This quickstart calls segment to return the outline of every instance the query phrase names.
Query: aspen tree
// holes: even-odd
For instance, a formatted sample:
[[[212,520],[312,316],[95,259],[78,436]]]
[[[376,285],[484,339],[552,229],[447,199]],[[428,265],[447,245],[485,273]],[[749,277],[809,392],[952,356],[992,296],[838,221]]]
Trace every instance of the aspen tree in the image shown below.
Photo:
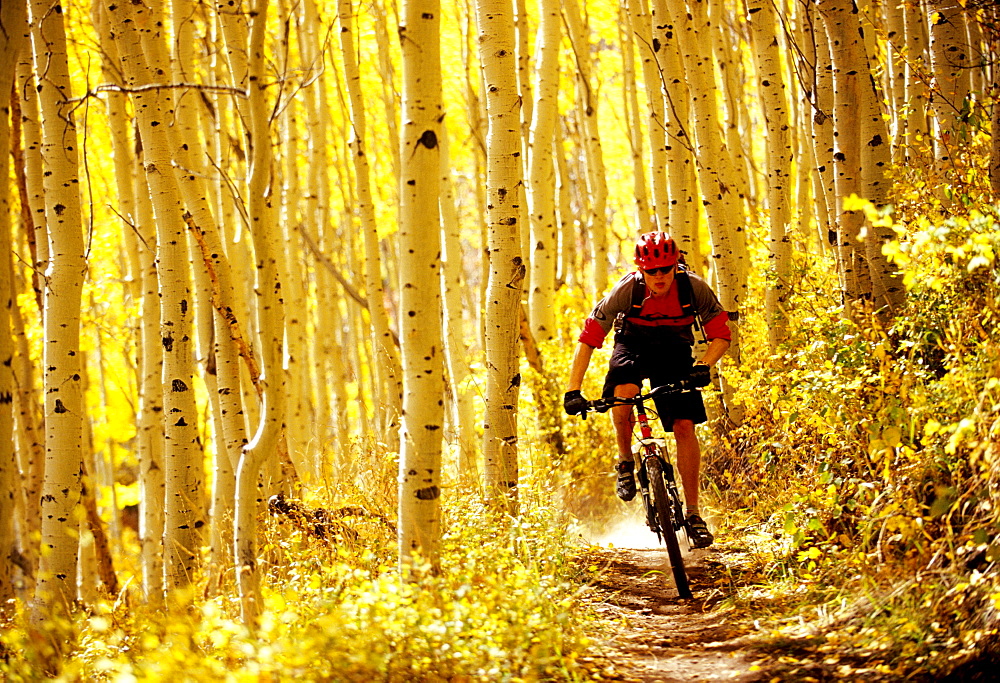
[[[930,59],[933,70],[933,85],[930,104],[935,120],[935,155],[938,161],[939,171],[943,171],[951,158],[952,150],[957,140],[952,137],[960,133],[960,125],[965,123],[968,112],[970,55],[965,20],[965,8],[953,0],[926,0],[930,42]]]
[[[881,209],[890,201],[890,180],[887,173],[891,163],[891,150],[888,143],[889,131],[881,107],[882,98],[874,78],[870,76],[866,81],[863,76],[860,85],[860,100],[857,107],[860,130],[861,181],[862,185],[861,195]],[[897,238],[894,230],[888,225],[873,225],[866,220],[864,232],[865,252],[870,283],[870,295],[873,309],[886,321],[903,306],[905,292],[902,276],[883,252],[883,245]],[[866,68],[863,73],[871,73],[871,68]],[[867,57],[862,55],[863,62],[868,63]]]
[[[22,117],[21,125],[24,142],[24,172],[27,200],[22,212],[28,232],[26,236],[32,249],[32,284],[40,316],[44,314],[44,301],[46,289],[42,284],[49,260],[49,247],[45,217],[45,207],[42,154],[42,127],[39,106],[39,94],[34,71],[33,51],[30,47],[31,35],[27,32],[24,39],[30,42],[19,52],[17,68],[18,90]],[[37,461],[38,470],[34,477],[36,481],[35,494],[40,491],[44,463],[43,459]],[[32,495],[36,501],[40,495]]]
[[[25,16],[14,24],[21,33],[21,46],[17,53],[17,95],[10,100],[12,105],[19,105],[19,111],[12,110],[12,141],[16,171],[21,192],[21,221],[28,250],[26,260],[30,267],[24,288],[32,290],[40,317],[44,316],[44,289],[41,285],[44,266],[48,261],[48,243],[46,230],[41,149],[41,129],[38,108],[38,93],[35,86],[30,30]],[[31,353],[21,308],[15,304],[11,309],[13,335],[17,346],[15,378],[18,387],[16,424],[19,441],[18,462],[21,478],[21,515],[23,519],[20,536],[21,554],[30,570],[24,576],[25,594],[34,595],[40,546],[41,526],[41,492],[44,475],[45,454],[43,410],[41,395],[36,389],[36,368]],[[26,13],[27,5],[22,2],[10,6]],[[18,140],[23,137],[23,146],[18,150]],[[17,286],[21,278],[12,281]]]
[[[194,287],[195,318],[201,350],[199,354],[206,364],[206,378],[214,424],[213,492],[221,485],[225,491],[233,486],[233,464],[240,451],[227,449],[245,441],[245,427],[240,416],[243,408],[231,404],[240,399],[239,358],[228,320],[238,300],[229,261],[212,207],[211,196],[207,183],[207,149],[200,134],[203,129],[197,105],[200,101],[193,90],[183,90],[177,102],[175,120],[168,129],[173,159],[189,228],[198,234],[189,242]],[[169,57],[157,41],[146,50],[155,59],[169,59],[174,81],[178,83],[196,83],[199,78],[194,48],[197,43],[195,28],[196,7],[191,0],[172,0],[173,39]],[[232,507],[229,501],[212,498],[212,527],[208,530],[214,552],[210,571],[216,575],[220,568],[219,562],[228,562],[228,557],[217,548],[229,531],[216,528],[232,518]],[[203,484],[198,480],[198,491],[192,493],[198,504],[205,499]],[[219,305],[211,306],[213,286],[219,289]],[[200,510],[194,517],[203,520],[207,516]]]
[[[836,246],[839,221],[839,211],[836,190],[834,155],[834,99],[833,66],[829,37],[825,24],[818,15],[812,22],[815,45],[815,82],[814,109],[812,119],[813,149],[817,173],[816,180],[817,196],[822,197],[827,210],[827,220],[823,226],[826,232],[822,237],[831,246]],[[836,248],[836,257],[839,263],[841,252]],[[840,265],[837,272],[841,272]]]
[[[805,64],[803,9],[791,0],[781,11],[787,19],[786,42],[788,57],[785,61],[784,77],[789,86],[790,113],[795,177],[793,183],[796,193],[795,210],[792,215],[790,230],[794,238],[796,231],[807,252],[825,254],[821,240],[813,246],[812,241],[818,233],[808,230],[810,225],[819,226],[824,219],[822,212],[825,206],[820,206],[813,193],[814,159],[811,141],[811,118],[812,112],[809,100],[812,95],[812,64]]]
[[[685,64],[681,57],[678,24],[683,18],[686,27],[687,10],[681,2],[678,7],[665,0],[653,0],[653,36],[654,46],[659,42],[659,50],[655,51],[660,73],[660,91],[665,103],[666,114],[664,118],[669,207],[669,213],[658,208],[661,229],[668,230],[684,252],[696,257],[700,251],[698,236],[698,219],[701,203],[694,150],[695,141],[692,136],[691,99]]]
[[[45,194],[42,163],[42,122],[38,108],[39,94],[35,79],[30,30],[26,22],[22,23],[23,37],[17,60],[17,92],[21,109],[21,133],[24,140],[22,170],[26,196],[22,199],[21,218],[25,228],[25,237],[31,248],[31,285],[40,316],[44,318],[46,288],[42,285],[49,261],[49,241],[45,218]],[[27,579],[26,586],[34,595],[40,545],[42,517],[42,482],[45,476],[45,455],[44,410],[35,388],[35,365],[30,353],[27,336],[17,335],[18,348],[19,430],[28,438],[29,444],[20,461],[21,477],[24,488],[24,511],[25,525],[21,535],[21,552],[30,567],[35,570]],[[20,318],[21,312],[18,307],[13,314]]]
[[[590,284],[591,294],[598,295],[606,290],[608,273],[607,220],[606,211],[608,194],[602,148],[600,140],[598,120],[598,95],[592,75],[592,64],[588,28],[583,20],[577,0],[563,0],[563,14],[572,46],[577,70],[577,96],[586,155],[587,183],[592,209],[588,212],[589,222],[587,226],[591,255],[592,267]]]
[[[364,238],[365,262],[365,286],[368,304],[367,308],[371,325],[377,390],[374,396],[375,411],[384,413],[377,422],[380,434],[397,430],[401,411],[402,372],[389,324],[384,302],[378,232],[369,174],[369,147],[367,133],[366,115],[354,42],[354,10],[352,0],[340,0],[338,4],[341,27],[340,33],[345,80],[348,91],[352,133],[351,146],[357,196],[356,204]]]
[[[560,119],[560,134],[556,135],[554,152],[557,172],[557,188],[558,224],[559,244],[558,255],[557,282],[564,284],[576,284],[577,280],[576,270],[574,266],[576,253],[575,226],[574,214],[571,207],[571,184],[565,150],[564,137],[561,132],[563,125]]]
[[[41,501],[41,555],[36,587],[37,604],[47,606],[50,614],[64,609],[76,598],[77,534],[81,517],[80,496],[84,418],[80,340],[81,293],[86,268],[78,174],[78,153],[62,7],[43,0],[33,0],[31,7],[32,40],[42,125],[42,157],[44,165],[45,222],[49,241],[49,260],[46,272],[44,372],[46,455]]]
[[[907,48],[906,73],[906,146],[913,146],[920,137],[925,137],[929,133],[928,87],[930,63],[927,57],[929,40],[927,23],[921,2],[902,3],[905,37],[904,41]]]
[[[388,140],[395,141],[399,139],[397,115],[399,102],[399,96],[395,85],[396,81],[395,68],[391,55],[388,22],[386,14],[385,3],[381,0],[374,0],[371,4],[373,14],[375,19],[374,23],[379,66],[378,73],[382,75],[381,82],[382,103],[385,111],[385,119],[388,130]],[[398,145],[389,144],[392,173],[397,182],[400,177],[400,154]],[[394,197],[397,189],[395,183],[392,188]]]
[[[746,103],[748,99],[742,95],[744,84],[750,79],[742,70],[742,60],[732,60],[731,55],[742,53],[742,44],[750,42],[749,37],[742,36],[738,27],[732,28],[737,23],[732,12],[726,7],[710,2],[708,8],[709,30],[716,69],[715,73],[719,88],[723,96],[724,110],[720,111],[720,122],[723,126],[724,144],[729,154],[734,172],[731,180],[737,197],[736,208],[745,222],[743,211],[744,201],[754,213],[763,193],[759,187],[763,182],[763,177],[754,167],[752,160],[753,152],[746,141],[750,136],[741,133],[751,128],[748,122],[750,118]]]
[[[191,295],[186,231],[177,180],[171,165],[171,141],[165,124],[174,118],[173,96],[168,89],[139,89],[135,87],[165,82],[169,62],[163,56],[161,25],[155,9],[140,5],[109,4],[108,14],[128,82],[134,91],[132,95],[145,156],[145,170],[153,204],[157,237],[157,275],[159,286],[160,333],[163,358],[161,379],[163,388],[165,485],[163,547],[164,551],[164,586],[167,591],[183,588],[194,581],[199,559],[201,542],[203,478],[193,386],[194,369],[191,346],[193,303]],[[145,52],[155,59],[157,66],[147,65]],[[146,506],[160,501],[145,501]]]
[[[990,83],[987,79],[987,70],[990,64],[990,55],[985,46],[986,42],[982,27],[985,23],[984,18],[987,10],[984,6],[981,14],[977,14],[971,1],[967,0],[966,7],[967,16],[964,17],[967,31],[967,38],[966,43],[969,47],[969,56],[970,66],[968,70],[969,90],[979,105],[984,94],[989,88]]]
[[[670,8],[673,16],[681,16],[679,33],[685,72],[690,88],[693,120],[695,151],[699,181],[708,218],[713,250],[712,258],[718,279],[720,301],[727,311],[736,311],[743,300],[745,287],[745,235],[741,210],[737,203],[732,179],[735,173],[730,155],[722,140],[720,123],[715,101],[716,86],[712,63],[711,44],[712,26],[708,18],[704,0],[697,0],[691,5],[692,14],[690,19],[677,0],[671,0]]]
[[[527,152],[529,148],[530,130],[534,121],[534,105],[537,99],[533,92],[538,74],[537,67],[533,73],[530,65],[533,57],[530,50],[530,36],[529,15],[527,11],[525,0],[514,0],[515,12],[514,16],[517,54],[518,73],[518,89],[521,95],[522,148]],[[536,53],[540,43],[536,33]],[[540,15],[543,11],[540,2],[537,10]],[[528,164],[528,154],[526,153],[524,161]]]
[[[233,566],[232,558],[235,496],[235,472],[240,455],[248,440],[243,395],[242,366],[232,330],[233,322],[246,321],[249,317],[241,288],[232,282],[233,265],[228,255],[242,250],[228,241],[225,226],[238,220],[229,189],[222,187],[224,170],[220,169],[213,182],[204,190],[209,196],[210,214],[216,217],[215,230],[202,230],[200,225],[193,226],[192,232],[200,250],[196,258],[200,261],[211,265],[212,335],[216,394],[212,409],[217,411],[211,497],[211,517],[208,591],[213,591],[219,586],[225,573]],[[213,98],[214,121],[206,123],[204,127],[209,133],[211,153],[220,168],[228,151],[223,138],[224,119],[229,111],[230,94]],[[212,84],[219,85],[220,63],[215,63],[211,72]],[[223,281],[229,276],[228,286]]]
[[[629,0],[627,11],[630,29],[639,53],[647,107],[647,128],[650,144],[649,160],[652,197],[651,215],[660,218],[662,229],[669,230],[672,226],[666,172],[667,168],[665,114],[665,103],[660,72],[657,63],[657,52],[663,47],[659,39],[654,39],[652,20],[646,0]],[[640,231],[647,225],[646,221],[639,219],[638,224]]]
[[[141,353],[137,438],[137,448],[139,471],[139,537],[141,553],[142,586],[147,601],[155,604],[162,602],[164,595],[163,547],[165,486],[163,384],[163,346],[161,340],[159,321],[160,296],[157,269],[157,235],[150,187],[144,172],[135,174],[136,204],[135,229],[139,233],[143,247],[140,256],[142,295],[142,308],[140,327]],[[136,161],[140,168],[145,167],[141,136],[137,131],[136,136],[137,156]]]
[[[694,152],[700,189],[707,216],[712,249],[711,260],[720,301],[724,309],[731,312],[733,339],[728,353],[738,366],[740,362],[739,328],[735,318],[745,298],[746,282],[746,250],[742,211],[736,195],[732,160],[722,139],[715,99],[716,85],[712,61],[712,25],[704,2],[697,0],[692,3],[690,16],[678,0],[670,0],[671,15],[676,18],[685,75],[690,87]],[[733,401],[733,388],[722,379],[723,397],[730,420],[737,425],[743,420],[740,406]]]
[[[254,494],[261,468],[270,461],[274,461],[281,440],[285,409],[285,386],[283,366],[284,344],[284,304],[281,291],[282,276],[279,270],[280,232],[275,223],[276,212],[271,199],[276,196],[273,186],[273,154],[269,126],[269,110],[265,90],[265,43],[268,0],[256,0],[253,8],[250,34],[248,70],[248,111],[250,118],[251,162],[249,185],[249,214],[256,261],[259,332],[261,359],[262,408],[256,433],[242,454],[237,469],[234,552],[237,564],[237,577],[244,623],[255,624],[260,608],[260,574],[256,554],[256,498]]]
[[[555,194],[555,170],[553,158],[553,148],[558,112],[559,58],[561,16],[558,0],[544,0],[541,4],[536,49],[537,59],[534,84],[535,100],[529,140],[528,209],[530,214],[531,282],[528,300],[531,331],[536,341],[540,343],[551,339],[556,333],[554,301],[557,244]]]
[[[443,350],[441,326],[439,197],[440,193],[440,128],[443,116],[442,105],[440,47],[440,3],[436,0],[404,0],[399,30],[403,60],[402,120],[400,140],[401,175],[400,192],[400,328],[404,390],[399,463],[399,559],[401,571],[408,572],[418,557],[436,564],[440,534],[440,472],[443,414]]]
[[[16,346],[14,375],[17,392],[16,435],[18,439],[17,465],[20,471],[20,485],[16,487],[20,494],[20,550],[25,565],[31,569],[24,574],[25,594],[34,595],[40,536],[40,494],[42,479],[41,465],[45,463],[45,445],[41,424],[41,411],[35,386],[35,371],[21,308],[16,304],[20,278],[15,279],[15,273],[11,271],[11,281],[15,288],[14,306],[10,307],[12,332]],[[23,41],[21,51],[30,52],[30,42]]]
[[[640,119],[640,111],[635,73],[635,52],[633,42],[629,33],[629,12],[624,6],[620,6],[618,28],[619,42],[622,46],[623,65],[622,70],[622,100],[626,105],[627,113],[626,117],[633,177],[633,188],[635,196],[635,209],[634,224],[641,226],[651,225],[653,214],[650,213],[648,192],[645,177],[645,160],[643,152],[644,147]]]
[[[249,62],[248,45],[248,12],[242,0],[216,0],[215,4],[216,10],[215,14],[221,26],[224,37],[223,45],[232,80],[232,86],[240,91],[246,92],[248,85],[248,66]],[[247,99],[237,98],[235,102],[244,133],[248,134],[250,125]]]
[[[333,241],[326,234],[331,224],[330,213],[330,162],[327,134],[331,127],[325,93],[326,87],[326,72],[323,66],[323,38],[320,34],[321,25],[314,0],[303,2],[302,31],[300,37],[303,66],[312,77],[312,82],[304,90],[308,164],[307,186],[311,189],[306,196],[303,225],[300,230],[309,239],[318,243],[320,250],[333,251]],[[326,268],[316,271],[316,329],[318,333],[318,344],[311,351],[318,355],[312,364],[316,374],[313,381],[317,388],[317,414],[330,417],[332,428],[331,440],[336,446],[347,442],[347,425],[345,419],[348,398],[346,394],[344,365],[335,344],[335,330],[339,323],[335,314],[340,307],[337,288]],[[397,446],[395,433],[387,433],[388,447],[394,450]]]
[[[310,312],[307,306],[289,308],[286,325],[288,399],[286,423],[289,451],[294,454],[292,461],[305,463],[314,477],[322,477],[322,450],[313,447],[313,421],[310,414],[311,372],[307,359],[311,339],[307,328]],[[286,288],[289,301],[308,302],[308,273],[305,269],[289,266],[299,261],[303,247],[301,237],[296,227],[302,224],[297,210],[304,191],[298,167],[303,152],[300,145],[299,116],[301,107],[298,98],[287,97],[285,108],[279,119],[279,136],[285,143],[280,147],[282,176],[279,223],[282,229],[284,271],[287,275]]]
[[[906,113],[907,103],[906,98],[907,74],[909,51],[905,43],[905,22],[903,4],[891,2],[882,5],[886,30],[885,48],[886,46],[885,88],[890,101],[889,111],[891,135],[891,150],[893,161],[898,163],[906,158],[906,147],[905,143],[907,117]]]
[[[836,198],[835,209],[838,219],[837,243],[841,285],[848,310],[852,303],[870,293],[866,259],[859,247],[858,238],[864,219],[862,212],[843,210],[843,200],[853,194],[861,194],[861,131],[856,119],[857,109],[863,97],[861,79],[868,74],[863,71],[863,45],[857,31],[857,20],[852,21],[853,0],[828,0],[820,7],[830,38],[834,79],[834,100],[833,117],[836,145],[831,161],[835,171]]]
[[[787,319],[784,312],[791,276],[791,246],[789,232],[791,196],[790,188],[792,159],[786,88],[781,70],[779,38],[780,32],[779,19],[770,0],[747,0],[748,13],[747,20],[753,42],[761,106],[766,126],[767,174],[769,221],[768,255],[773,281],[769,281],[765,296],[765,313],[767,321],[769,347],[774,351],[787,332]]]
[[[516,84],[516,57],[510,4],[499,0],[478,0],[476,6],[479,34],[479,56],[482,69],[488,121],[486,186],[488,219],[487,249],[489,262],[485,315],[485,333],[487,378],[483,449],[487,491],[495,507],[512,513],[516,512],[518,468],[517,398],[520,382],[518,355],[519,300],[525,267],[520,250],[518,188],[522,183],[520,162],[519,99]]]
[[[0,557],[4,558],[0,563],[0,616],[11,617],[9,601],[15,597],[13,581],[13,565],[7,558],[12,557],[15,549],[16,493],[18,489],[18,471],[15,454],[13,400],[15,391],[13,371],[14,345],[12,335],[12,310],[16,305],[13,275],[10,183],[4,181],[0,186]],[[0,32],[0,177],[6,180],[9,176],[11,97],[18,52],[26,47],[23,40],[26,23],[26,5],[22,2],[7,2],[0,6],[0,24],[4,30]]]
[[[477,34],[475,25],[476,17],[472,0],[464,0],[461,27],[461,59],[464,69],[464,94],[467,129],[471,136],[473,168],[471,175],[475,185],[480,188],[485,184],[486,146],[484,134],[486,117],[484,101],[478,96],[477,87],[482,87],[482,73],[474,43]],[[480,347],[485,348],[485,305],[489,276],[488,240],[487,193],[478,191],[473,193],[475,200],[475,224],[480,226],[479,243],[481,251],[478,296],[478,302],[472,307],[476,314],[476,326],[479,331]]]
[[[462,303],[463,281],[461,226],[457,213],[456,200],[450,160],[450,135],[446,126],[442,122],[440,144],[440,173],[441,191],[440,208],[442,220],[442,254],[441,277],[443,320],[448,321],[444,328],[447,375],[452,394],[451,413],[452,440],[458,447],[459,476],[467,483],[475,482],[478,477],[475,444],[474,408],[471,383]]]
[[[126,224],[122,232],[124,242],[122,246],[127,265],[128,296],[134,303],[141,298],[139,242],[135,232],[128,224],[135,217],[134,166],[128,132],[132,125],[126,109],[127,96],[124,92],[107,94],[106,102],[108,126],[111,139],[116,191],[118,196],[118,207],[116,211]],[[106,11],[102,3],[94,3],[92,7],[92,17],[103,55],[101,66],[102,75],[106,83],[124,87],[117,50],[107,26]]]
[[[1000,107],[997,103],[1000,98],[1000,69],[994,69],[994,81],[992,87],[992,94],[994,101],[991,120],[991,137],[989,171],[990,182],[994,201],[1000,201]]]
[[[165,583],[168,590],[186,587],[196,579],[194,573],[199,566],[203,527],[206,521],[203,452],[198,438],[197,411],[193,392],[196,303],[185,219],[193,213],[200,224],[210,222],[204,215],[207,208],[197,163],[188,152],[190,147],[200,147],[191,109],[181,103],[186,97],[162,94],[157,111],[144,110],[156,118],[148,123],[150,133],[143,136],[149,144],[148,158],[165,165],[162,170],[179,221],[173,223],[168,217],[165,232],[162,207],[154,203],[158,236],[158,275],[161,293],[161,332],[164,347],[163,384],[167,443],[165,451],[164,561]],[[160,0],[152,0],[147,10],[136,14],[140,38],[149,76],[157,84],[185,78],[190,66],[184,67],[168,53],[164,8]],[[193,40],[181,26],[177,45],[191,44]]]

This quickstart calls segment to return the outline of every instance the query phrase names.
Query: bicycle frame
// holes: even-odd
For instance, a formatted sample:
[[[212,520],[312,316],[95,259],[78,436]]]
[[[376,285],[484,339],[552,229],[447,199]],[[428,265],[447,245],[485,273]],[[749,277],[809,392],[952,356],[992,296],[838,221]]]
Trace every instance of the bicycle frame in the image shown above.
[[[637,469],[636,474],[645,509],[647,522],[653,532],[657,534],[658,540],[662,540],[663,531],[658,523],[651,495],[648,473],[648,461],[652,458],[659,458],[664,469],[671,466],[661,458],[653,438],[652,432],[644,402],[640,401],[634,404],[636,419],[640,433],[640,440],[633,448],[633,453],[638,456],[642,452],[641,457],[637,458]]]

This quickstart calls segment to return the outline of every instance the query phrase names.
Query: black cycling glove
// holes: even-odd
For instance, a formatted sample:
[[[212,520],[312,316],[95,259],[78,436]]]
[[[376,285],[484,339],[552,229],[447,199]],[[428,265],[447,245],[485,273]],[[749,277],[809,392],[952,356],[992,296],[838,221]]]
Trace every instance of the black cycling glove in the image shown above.
[[[587,401],[582,395],[580,390],[575,390],[564,393],[564,409],[568,415],[575,415],[584,413],[587,407]]]
[[[689,379],[692,385],[696,387],[701,387],[708,386],[711,382],[711,375],[710,366],[699,363],[692,366],[689,372]]]

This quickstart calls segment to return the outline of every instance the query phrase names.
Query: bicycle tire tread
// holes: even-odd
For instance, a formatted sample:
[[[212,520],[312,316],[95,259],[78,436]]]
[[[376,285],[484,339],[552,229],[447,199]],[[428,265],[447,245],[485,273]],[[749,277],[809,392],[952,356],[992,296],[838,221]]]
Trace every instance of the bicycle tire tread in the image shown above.
[[[685,599],[690,599],[692,595],[678,540],[675,532],[671,514],[671,502],[667,492],[659,458],[652,458],[647,464],[647,472],[652,493],[654,507],[658,520],[661,538],[666,546],[674,580],[679,597]]]

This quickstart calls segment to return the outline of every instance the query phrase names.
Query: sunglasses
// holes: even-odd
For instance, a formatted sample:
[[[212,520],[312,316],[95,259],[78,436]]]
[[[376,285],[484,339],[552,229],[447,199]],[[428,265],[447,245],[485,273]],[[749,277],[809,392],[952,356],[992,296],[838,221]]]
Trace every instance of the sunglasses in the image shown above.
[[[644,269],[643,272],[646,274],[655,276],[661,274],[668,274],[674,270],[674,266],[667,267],[661,267]]]

